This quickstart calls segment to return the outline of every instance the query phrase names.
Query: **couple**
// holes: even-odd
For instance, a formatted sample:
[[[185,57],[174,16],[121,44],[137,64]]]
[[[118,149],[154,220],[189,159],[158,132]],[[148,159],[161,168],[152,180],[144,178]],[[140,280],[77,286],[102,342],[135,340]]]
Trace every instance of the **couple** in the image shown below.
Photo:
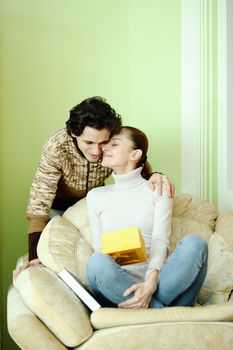
[[[147,160],[148,141],[146,135],[141,131],[132,127],[124,126],[119,133],[114,135],[111,139],[103,148],[102,166],[112,169],[112,174],[115,184],[93,189],[87,195],[87,206],[93,241],[94,253],[87,263],[87,274],[89,282],[97,300],[104,306],[124,308],[160,308],[170,306],[194,306],[199,292],[205,279],[207,268],[207,246],[203,239],[195,235],[188,235],[179,242],[174,252],[168,257],[172,212],[172,199],[168,197],[164,187],[161,195],[156,191],[152,192],[149,188],[147,182],[151,172],[150,166]],[[140,230],[144,239],[149,263],[141,263],[122,267],[111,257],[101,253],[101,233],[126,228],[136,225]]]
[[[153,174],[147,183],[146,179],[150,176],[151,170],[146,160],[147,148],[147,137],[137,129],[127,127],[121,128],[121,118],[105,100],[99,97],[93,97],[83,101],[72,109],[65,128],[58,130],[46,143],[43,149],[42,157],[34,178],[31,188],[27,212],[27,217],[29,221],[29,262],[14,271],[14,280],[26,268],[38,263],[37,254],[37,245],[41,232],[51,217],[55,214],[61,214],[70,206],[88,194],[87,201],[95,253],[88,263],[88,274],[91,286],[103,305],[109,305],[132,308],[147,307],[160,307],[170,305],[193,305],[206,273],[207,252],[205,243],[198,236],[188,236],[178,244],[176,251],[167,259],[170,232],[172,205],[173,187],[165,175]],[[149,261],[148,265],[138,264],[130,267],[122,268],[108,256],[102,255],[99,238],[102,232],[137,225],[140,229],[145,240]],[[116,183],[112,186],[103,186],[105,180],[112,172]],[[149,190],[148,183],[156,185],[156,192]],[[161,182],[163,186],[161,193]]]
[[[102,157],[102,148],[109,140],[113,135],[118,133],[121,128],[121,118],[117,112],[101,97],[93,97],[86,99],[71,109],[69,118],[66,123],[66,127],[57,131],[48,139],[43,148],[41,159],[36,171],[32,184],[30,192],[27,210],[27,218],[29,222],[28,229],[28,234],[29,262],[18,268],[13,272],[14,280],[25,269],[40,262],[37,257],[37,246],[41,233],[49,220],[56,215],[62,215],[67,208],[71,206],[79,200],[85,197],[92,188],[103,186],[106,179],[111,173],[111,169],[101,165]],[[167,177],[159,173],[153,173],[148,183],[152,190],[156,187],[159,192],[161,191],[161,185],[163,182],[167,189],[168,196],[173,197],[174,188]]]

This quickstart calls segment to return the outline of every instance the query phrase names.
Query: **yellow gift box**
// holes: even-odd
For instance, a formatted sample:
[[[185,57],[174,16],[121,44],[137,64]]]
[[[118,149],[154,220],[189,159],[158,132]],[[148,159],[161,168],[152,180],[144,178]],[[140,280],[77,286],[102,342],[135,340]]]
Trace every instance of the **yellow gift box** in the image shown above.
[[[101,237],[102,245],[102,252],[111,256],[121,265],[131,264],[143,262],[147,262],[147,258],[144,240],[140,232],[139,228],[135,227],[131,227],[125,229],[117,230],[103,233]]]

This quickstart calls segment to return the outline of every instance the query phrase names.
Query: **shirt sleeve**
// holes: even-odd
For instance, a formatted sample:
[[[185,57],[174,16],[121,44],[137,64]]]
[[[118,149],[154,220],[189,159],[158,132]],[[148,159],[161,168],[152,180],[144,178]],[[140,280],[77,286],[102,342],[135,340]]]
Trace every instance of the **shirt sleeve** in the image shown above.
[[[62,171],[59,159],[59,153],[55,144],[54,146],[50,139],[45,145],[43,150],[41,159],[33,180],[30,191],[29,200],[27,210],[27,218],[29,219],[29,232],[34,231],[41,231],[41,227],[37,227],[42,220],[43,217],[49,217],[50,210],[54,199],[56,194],[59,179],[62,175]],[[30,224],[34,227],[30,230]]]
[[[156,269],[160,271],[162,268],[166,260],[168,252],[169,244],[171,233],[171,224],[173,203],[173,199],[168,197],[166,189],[165,187],[161,196],[159,196],[155,192],[155,201],[154,214],[153,229],[151,241],[149,263],[145,278],[147,278],[152,271]]]
[[[87,193],[87,203],[88,217],[91,231],[92,239],[92,243],[94,251],[94,253],[103,251],[102,250],[101,238],[102,230],[100,220],[100,212],[97,210],[96,203],[98,203],[95,193],[95,189],[92,190]]]

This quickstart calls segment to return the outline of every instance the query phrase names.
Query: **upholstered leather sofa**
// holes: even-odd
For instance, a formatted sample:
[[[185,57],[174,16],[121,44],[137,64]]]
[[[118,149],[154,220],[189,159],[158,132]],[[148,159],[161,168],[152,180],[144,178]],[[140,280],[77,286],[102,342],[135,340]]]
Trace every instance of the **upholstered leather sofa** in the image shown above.
[[[63,350],[68,348],[84,350],[117,350],[121,348],[125,350],[161,350],[194,349],[233,350],[233,216],[233,212],[224,213],[219,215],[215,207],[203,200],[193,198],[185,193],[175,196],[172,224],[171,251],[175,248],[175,243],[187,233],[196,233],[200,235],[208,242],[209,250],[209,257],[207,277],[199,296],[198,303],[195,307],[173,307],[161,309],[131,310],[108,308],[102,308],[97,311],[90,313],[82,303],[64,283],[58,278],[57,273],[64,267],[80,278],[84,284],[88,285],[85,268],[88,257],[92,254],[91,240],[86,211],[85,198],[67,210],[62,217],[58,216],[53,218],[47,225],[43,232],[38,245],[38,255],[45,267],[32,267],[22,272],[14,284],[9,288],[8,297],[8,329],[11,336],[21,349],[28,350]],[[22,264],[26,257],[19,258],[18,265]]]

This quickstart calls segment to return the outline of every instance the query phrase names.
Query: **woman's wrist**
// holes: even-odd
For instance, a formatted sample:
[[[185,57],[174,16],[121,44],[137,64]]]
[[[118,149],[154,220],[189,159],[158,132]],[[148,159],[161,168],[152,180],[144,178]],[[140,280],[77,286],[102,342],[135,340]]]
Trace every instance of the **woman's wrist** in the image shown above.
[[[156,286],[157,284],[157,283],[159,276],[159,270],[153,270],[149,275],[145,281],[145,284],[149,286]]]

